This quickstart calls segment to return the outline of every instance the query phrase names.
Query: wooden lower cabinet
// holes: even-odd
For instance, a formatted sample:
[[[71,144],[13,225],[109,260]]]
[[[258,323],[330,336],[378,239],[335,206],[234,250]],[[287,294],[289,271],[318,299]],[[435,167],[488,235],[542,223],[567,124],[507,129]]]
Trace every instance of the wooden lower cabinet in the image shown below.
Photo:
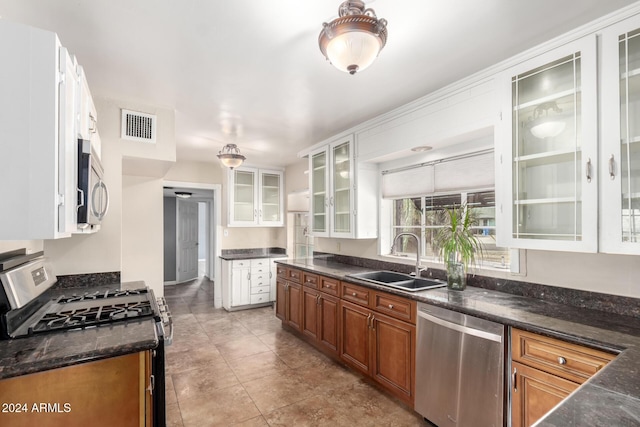
[[[281,319],[283,323],[295,329],[302,330],[303,316],[302,285],[278,278],[276,282],[276,316]]]
[[[341,300],[341,337],[340,356],[349,365],[363,373],[368,374],[371,370],[371,345],[370,320],[372,316],[372,311],[352,303]]]
[[[532,425],[552,409],[573,391],[578,388],[579,384],[516,362],[512,362],[512,387],[511,391],[512,405],[512,427],[528,427]]]
[[[511,374],[512,427],[529,427],[544,416],[566,397],[613,359],[615,355],[539,334],[511,328]]]
[[[65,367],[7,379],[0,381],[0,401],[4,407],[0,409],[0,426],[24,427],[45,426],[52,427],[83,426],[110,427],[115,426],[130,427],[151,426],[153,412],[150,393],[147,389],[150,382],[151,356],[148,351]]]
[[[278,267],[276,315],[284,324],[299,330],[306,340],[321,350],[374,380],[391,393],[413,407],[415,388],[416,302],[403,297],[306,272]],[[301,283],[295,283],[291,281],[300,279]]]
[[[348,364],[361,372],[370,376],[400,399],[412,405],[414,400],[415,356],[415,326],[378,313],[371,310],[346,301],[341,301],[342,326],[341,331],[342,336],[341,357]]]
[[[373,335],[372,345],[373,349],[372,354],[371,373],[375,379],[405,401],[413,403],[415,371],[415,342],[416,330],[415,326],[380,314],[374,314],[371,321],[371,327]]]
[[[339,328],[339,299],[321,292],[303,286],[303,317],[302,332],[318,346],[327,352],[337,355],[339,342],[338,340]]]

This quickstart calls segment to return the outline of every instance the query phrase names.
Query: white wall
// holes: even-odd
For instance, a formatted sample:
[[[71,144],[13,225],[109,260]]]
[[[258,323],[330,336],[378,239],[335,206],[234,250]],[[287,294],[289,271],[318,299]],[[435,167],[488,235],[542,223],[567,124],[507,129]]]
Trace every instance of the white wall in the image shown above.
[[[39,240],[13,241],[0,241],[0,253],[8,252],[14,250],[23,248],[27,249],[27,252],[30,253],[37,252],[43,250],[43,241]]]

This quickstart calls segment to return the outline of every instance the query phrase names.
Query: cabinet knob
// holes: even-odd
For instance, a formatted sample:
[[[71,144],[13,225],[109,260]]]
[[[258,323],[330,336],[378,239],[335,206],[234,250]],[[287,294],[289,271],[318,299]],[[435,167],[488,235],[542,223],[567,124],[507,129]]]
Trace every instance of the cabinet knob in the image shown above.
[[[356,297],[358,295],[356,294],[358,293],[354,292],[353,291],[352,296]]]
[[[558,362],[560,365],[564,365],[568,362],[567,361],[564,357],[560,356],[558,358]]]
[[[388,308],[389,306],[389,309],[393,309],[394,305],[393,307],[393,304],[389,304]]]

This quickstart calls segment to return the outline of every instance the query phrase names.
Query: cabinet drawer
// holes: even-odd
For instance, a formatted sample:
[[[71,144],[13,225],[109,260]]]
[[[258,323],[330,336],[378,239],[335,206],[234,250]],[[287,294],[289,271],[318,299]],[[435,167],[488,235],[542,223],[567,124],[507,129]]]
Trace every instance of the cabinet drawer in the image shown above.
[[[316,289],[318,288],[319,278],[317,275],[310,273],[304,272],[303,275],[303,284],[308,287]]]
[[[362,287],[348,283],[342,282],[341,298],[343,299],[357,303],[368,307],[371,299],[372,290],[367,288]]]
[[[337,280],[320,276],[320,284],[319,289],[324,292],[332,295],[337,296],[340,294],[339,290],[340,282]]]
[[[283,278],[287,279],[287,268],[284,266],[279,264],[278,263],[276,268],[277,270],[277,276]]]
[[[259,268],[264,268],[268,269],[269,267],[269,260],[267,259],[257,258],[259,259],[251,259],[250,262],[251,269],[261,267]]]
[[[257,304],[270,302],[270,297],[268,291],[267,293],[255,294],[251,294],[250,301],[251,304]]]
[[[513,328],[512,333],[512,360],[519,362],[524,364],[581,384],[601,369],[616,356],[611,354],[552,338],[520,330]]]
[[[382,292],[376,291],[375,290],[373,300],[373,309],[381,313],[383,313],[401,320],[408,321],[414,324],[416,323],[416,302],[397,296]]]
[[[302,271],[298,270],[291,269],[287,269],[287,279],[293,282],[300,283],[302,283]]]
[[[250,267],[250,260],[233,260],[232,263],[232,268],[245,268]]]
[[[264,286],[255,286],[257,287],[252,286],[251,289],[251,294],[267,294],[267,296],[270,292],[270,286],[266,285]]]
[[[269,273],[267,272],[254,272],[252,269],[250,278],[252,287],[259,286],[264,286],[269,285]]]

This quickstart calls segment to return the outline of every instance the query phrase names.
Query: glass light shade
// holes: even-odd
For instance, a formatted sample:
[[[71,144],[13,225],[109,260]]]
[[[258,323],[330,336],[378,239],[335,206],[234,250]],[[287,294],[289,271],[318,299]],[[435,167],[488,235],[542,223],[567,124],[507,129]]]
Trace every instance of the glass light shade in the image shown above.
[[[223,165],[231,169],[240,166],[244,161],[247,158],[241,154],[239,148],[234,144],[226,144],[223,148],[217,155]]]
[[[540,123],[534,124],[530,129],[532,134],[536,137],[541,139],[545,138],[554,137],[558,135],[565,129],[566,123],[563,121],[546,120],[548,121],[540,121]]]
[[[357,31],[351,31],[340,35],[331,40],[327,45],[326,54],[332,65],[344,72],[351,72],[356,66],[355,71],[361,71],[370,66],[378,55],[381,48],[381,43],[379,37],[367,32]]]

